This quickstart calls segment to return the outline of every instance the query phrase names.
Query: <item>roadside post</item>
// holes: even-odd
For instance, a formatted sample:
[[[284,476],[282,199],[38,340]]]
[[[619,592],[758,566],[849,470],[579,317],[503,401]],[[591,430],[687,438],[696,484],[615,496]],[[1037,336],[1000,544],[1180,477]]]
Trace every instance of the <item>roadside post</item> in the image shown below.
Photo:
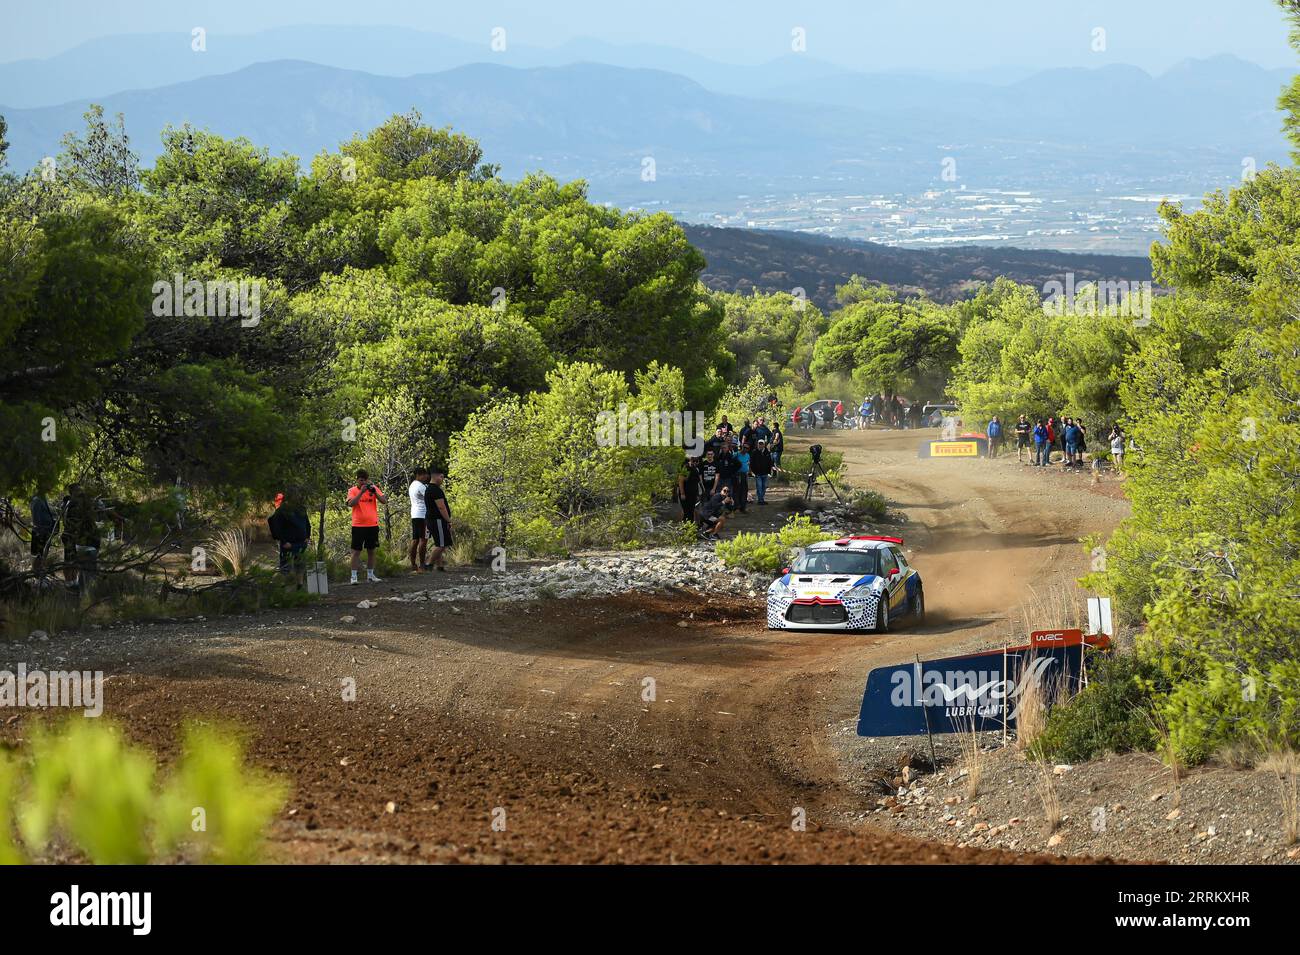
[[[925,722],[925,726],[929,744],[929,749],[931,758],[932,772],[937,773],[937,762],[927,703],[924,697],[924,690],[922,680],[922,662],[918,653],[915,657],[915,684],[921,695],[921,707]]]

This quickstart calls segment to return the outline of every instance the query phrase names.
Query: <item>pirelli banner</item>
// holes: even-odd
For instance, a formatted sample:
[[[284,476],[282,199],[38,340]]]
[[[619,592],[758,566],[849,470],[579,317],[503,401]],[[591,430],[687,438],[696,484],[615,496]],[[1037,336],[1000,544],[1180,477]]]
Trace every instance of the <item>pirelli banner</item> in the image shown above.
[[[918,452],[918,458],[942,458],[947,459],[983,457],[987,455],[988,442],[986,437],[975,435],[965,435],[954,438],[928,440],[923,442]]]

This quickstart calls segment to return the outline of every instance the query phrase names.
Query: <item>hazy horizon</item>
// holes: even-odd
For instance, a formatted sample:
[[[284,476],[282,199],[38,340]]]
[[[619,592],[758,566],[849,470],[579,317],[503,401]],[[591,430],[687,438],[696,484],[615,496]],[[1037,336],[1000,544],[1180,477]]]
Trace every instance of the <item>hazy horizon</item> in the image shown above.
[[[788,4],[759,0],[745,4],[745,16],[738,21],[732,9],[665,0],[649,10],[609,8],[592,0],[576,0],[558,11],[515,2],[483,2],[469,9],[450,4],[406,0],[368,5],[362,17],[354,4],[328,0],[287,0],[272,7],[247,0],[177,4],[156,0],[142,0],[123,10],[84,0],[63,0],[45,6],[25,5],[6,11],[9,28],[0,38],[0,63],[49,58],[93,40],[132,34],[186,32],[201,25],[211,37],[253,34],[274,29],[316,26],[393,26],[447,36],[466,43],[483,43],[486,58],[493,29],[503,28],[512,43],[535,48],[553,48],[577,41],[662,46],[730,64],[755,66],[791,52],[793,29],[802,29],[808,55],[844,68],[864,71],[905,70],[964,73],[998,69],[1129,64],[1157,74],[1185,59],[1233,55],[1270,69],[1294,64],[1282,14],[1271,0],[1253,0],[1231,9],[1206,0],[1138,4],[1101,0],[1086,10],[1061,2],[1002,0],[995,9],[942,0],[925,6],[899,2],[874,3],[871,7],[835,0],[812,10],[791,10]],[[1104,30],[1104,49],[1097,48],[1097,29]]]
[[[1162,226],[1155,208],[1167,196],[1189,203],[1288,156],[1276,98],[1296,70],[1285,19],[1272,0],[1252,0],[1229,13],[1209,0],[1136,4],[1102,0],[1083,12],[1066,3],[1011,0],[977,10],[946,0],[924,7],[892,0],[864,7],[836,0],[809,12],[768,0],[697,8],[667,0],[646,11],[575,0],[558,10],[490,0],[469,9],[448,4],[396,2],[357,7],[334,0],[170,4],[147,0],[111,12],[85,0],[14,10],[0,47],[0,102],[8,123],[8,164],[21,171],[57,154],[62,135],[83,125],[82,112],[92,102],[123,114],[132,143],[146,164],[158,154],[165,125],[185,122],[300,158],[311,157],[410,109],[476,139],[508,178],[541,169],[563,180],[583,179],[594,200],[704,224],[791,230],[918,248],[969,243],[1142,255]]]

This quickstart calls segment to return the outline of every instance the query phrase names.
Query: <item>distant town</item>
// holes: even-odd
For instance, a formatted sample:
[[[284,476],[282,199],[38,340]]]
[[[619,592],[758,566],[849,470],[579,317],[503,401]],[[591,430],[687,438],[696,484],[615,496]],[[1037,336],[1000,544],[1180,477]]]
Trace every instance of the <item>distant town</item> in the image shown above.
[[[1182,203],[1187,210],[1200,207],[1200,195],[1144,192],[1086,193],[973,188],[963,185],[946,189],[930,189],[914,194],[847,194],[811,191],[797,194],[736,194],[729,211],[718,211],[718,203],[647,202],[640,206],[648,211],[668,211],[684,221],[715,226],[798,231],[831,237],[866,240],[899,247],[924,248],[973,244],[1098,253],[1144,255],[1161,233],[1162,223],[1156,211],[1162,199]]]

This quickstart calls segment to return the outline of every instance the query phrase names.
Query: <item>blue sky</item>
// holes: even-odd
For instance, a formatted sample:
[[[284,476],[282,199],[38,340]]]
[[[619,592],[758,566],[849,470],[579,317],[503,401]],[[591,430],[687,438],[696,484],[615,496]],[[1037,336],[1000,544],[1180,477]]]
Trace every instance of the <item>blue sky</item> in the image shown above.
[[[296,24],[391,24],[484,41],[494,27],[505,26],[513,43],[550,47],[575,37],[593,37],[613,42],[647,42],[677,47],[731,62],[758,63],[789,52],[792,27],[804,27],[810,55],[860,69],[968,70],[1004,66],[1100,65],[1106,61],[1136,64],[1156,73],[1183,59],[1230,53],[1269,67],[1294,65],[1296,58],[1287,45],[1283,16],[1271,0],[964,0],[687,0],[512,0],[458,0],[221,0],[212,3],[177,0],[4,0],[6,28],[0,35],[0,61],[53,55],[94,37],[124,33],[183,31],[202,25],[211,33],[243,33]],[[1092,51],[1093,30],[1106,30],[1106,52]]]

